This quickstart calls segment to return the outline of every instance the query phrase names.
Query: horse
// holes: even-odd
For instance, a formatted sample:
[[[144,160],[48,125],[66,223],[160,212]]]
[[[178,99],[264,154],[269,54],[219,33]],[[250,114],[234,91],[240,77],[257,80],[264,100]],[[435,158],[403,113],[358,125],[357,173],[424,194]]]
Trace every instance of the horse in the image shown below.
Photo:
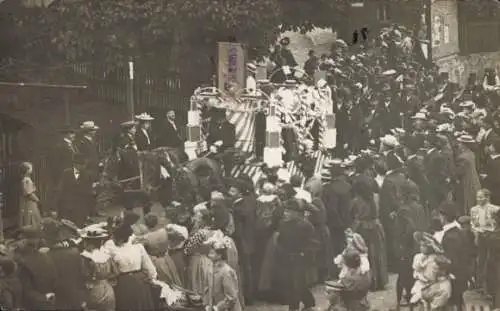
[[[176,201],[188,206],[206,200],[212,190],[224,191],[224,186],[221,177],[221,166],[215,159],[204,157],[182,162],[182,157],[176,149],[166,147],[162,147],[149,151],[137,151],[137,176],[128,176],[120,171],[123,167],[123,163],[126,159],[126,155],[123,150],[111,151],[105,159],[101,174],[100,187],[98,194],[98,203],[105,206],[115,203],[119,193],[124,191],[141,193],[149,198],[149,201],[153,201],[163,192],[168,191],[171,195],[170,201]],[[165,185],[164,180],[170,180],[171,184]],[[127,176],[121,180],[119,176]],[[165,173],[169,176],[161,176]]]

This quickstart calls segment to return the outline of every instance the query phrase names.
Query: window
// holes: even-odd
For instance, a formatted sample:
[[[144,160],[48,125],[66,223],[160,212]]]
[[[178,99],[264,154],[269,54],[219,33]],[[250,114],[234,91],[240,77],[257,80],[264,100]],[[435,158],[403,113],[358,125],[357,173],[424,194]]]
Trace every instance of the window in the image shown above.
[[[445,25],[444,28],[444,39],[443,39],[445,44],[451,43],[450,42],[450,30],[449,25]]]
[[[435,16],[434,18],[432,30],[432,44],[434,47],[438,46],[442,44],[444,39],[444,17],[442,16]]]
[[[390,19],[389,12],[389,5],[386,3],[380,3],[377,9],[377,19],[382,22],[387,21]]]
[[[470,22],[467,26],[465,40],[466,52],[469,53],[494,52],[498,51],[500,48],[500,23],[495,21],[496,22]]]

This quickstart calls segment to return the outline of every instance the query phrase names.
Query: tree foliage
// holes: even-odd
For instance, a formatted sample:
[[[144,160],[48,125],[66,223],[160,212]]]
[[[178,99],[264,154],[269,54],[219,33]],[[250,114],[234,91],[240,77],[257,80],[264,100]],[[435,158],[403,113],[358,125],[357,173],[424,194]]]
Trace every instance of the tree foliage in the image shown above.
[[[349,13],[347,8],[351,0],[111,0],[57,0],[48,8],[33,10],[19,10],[10,16],[15,16],[15,20],[11,21],[17,30],[9,34],[10,38],[23,38],[17,43],[24,48],[14,54],[24,62],[43,64],[53,64],[95,61],[122,64],[130,58],[151,58],[159,67],[174,64],[179,67],[196,67],[215,63],[216,41],[236,41],[244,43],[253,48],[250,52],[252,57],[261,49],[266,49],[276,38],[281,31],[290,30],[308,31],[315,27],[332,27]],[[489,11],[493,1],[485,0],[462,0],[478,10]],[[417,12],[427,0],[388,0],[415,6]]]

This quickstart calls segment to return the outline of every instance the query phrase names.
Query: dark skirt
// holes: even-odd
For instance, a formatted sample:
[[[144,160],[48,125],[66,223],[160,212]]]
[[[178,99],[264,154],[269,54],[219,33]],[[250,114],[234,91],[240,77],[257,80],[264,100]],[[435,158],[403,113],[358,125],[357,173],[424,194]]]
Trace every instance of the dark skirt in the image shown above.
[[[155,305],[152,297],[151,286],[147,281],[146,277],[143,273],[138,271],[138,272],[123,273],[118,276],[117,283],[115,288],[116,304],[116,311],[139,311],[141,310],[148,311],[155,309]]]
[[[383,290],[388,283],[387,259],[386,254],[387,254],[384,228],[378,219],[372,221],[358,222],[355,224],[353,229],[363,237],[368,248],[368,254],[372,279],[372,288],[375,290]]]

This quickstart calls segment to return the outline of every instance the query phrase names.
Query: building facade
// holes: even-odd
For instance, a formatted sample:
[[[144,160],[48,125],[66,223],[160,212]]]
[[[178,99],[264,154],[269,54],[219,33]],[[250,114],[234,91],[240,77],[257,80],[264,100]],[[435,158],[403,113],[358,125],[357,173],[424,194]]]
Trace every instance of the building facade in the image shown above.
[[[431,32],[432,58],[441,69],[441,71],[449,73],[450,80],[462,84],[466,83],[469,75],[475,72],[480,80],[484,74],[485,68],[495,68],[500,74],[500,16],[496,15],[494,10],[476,11],[462,2],[455,0],[432,0],[431,5]]]

